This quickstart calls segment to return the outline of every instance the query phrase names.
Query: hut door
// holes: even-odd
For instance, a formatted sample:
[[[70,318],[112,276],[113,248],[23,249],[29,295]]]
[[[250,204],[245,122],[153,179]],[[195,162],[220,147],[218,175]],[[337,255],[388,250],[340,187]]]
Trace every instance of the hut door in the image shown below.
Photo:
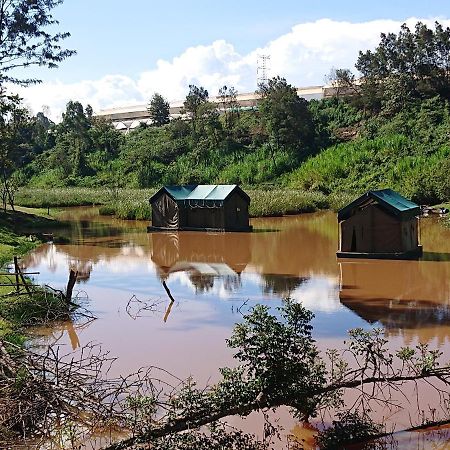
[[[356,252],[357,248],[356,238],[356,234],[355,227],[353,227],[352,237],[351,246],[351,252]]]

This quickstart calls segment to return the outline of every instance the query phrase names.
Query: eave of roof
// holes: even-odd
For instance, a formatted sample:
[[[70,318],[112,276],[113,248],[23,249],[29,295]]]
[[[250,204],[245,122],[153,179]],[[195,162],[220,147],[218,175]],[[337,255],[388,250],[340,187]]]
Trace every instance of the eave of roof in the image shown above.
[[[407,218],[420,214],[420,206],[402,196],[396,192],[390,189],[382,189],[384,190],[369,191],[346,206],[338,211],[338,220],[341,221],[349,218],[353,213],[355,209],[362,205],[366,201],[371,199],[377,202],[382,208],[396,217]]]

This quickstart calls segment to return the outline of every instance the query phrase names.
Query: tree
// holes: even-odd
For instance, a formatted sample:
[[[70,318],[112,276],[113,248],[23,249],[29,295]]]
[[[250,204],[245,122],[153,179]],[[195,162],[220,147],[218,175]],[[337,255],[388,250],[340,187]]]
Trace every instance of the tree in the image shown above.
[[[425,24],[418,22],[413,33],[404,23],[399,33],[382,33],[380,43],[374,51],[360,52],[355,66],[363,76],[361,85],[362,93],[368,104],[375,111],[386,107],[386,113],[393,114],[404,108],[407,102],[415,99],[428,98],[438,95],[446,99],[450,99],[450,28],[444,28],[436,21],[434,30],[428,28]]]
[[[276,150],[282,147],[289,147],[299,149],[308,145],[312,140],[314,133],[312,118],[309,112],[306,100],[298,96],[295,88],[287,83],[284,78],[276,77],[269,80],[267,84],[260,85],[259,92],[262,98],[259,105],[259,109],[263,121],[270,136],[275,143]]]
[[[0,0],[0,106],[1,112],[0,123],[1,145],[0,160],[4,208],[6,205],[5,198],[7,198],[12,208],[14,208],[13,188],[14,184],[12,177],[14,170],[19,168],[25,162],[24,151],[21,133],[23,124],[28,121],[28,114],[20,105],[20,100],[17,96],[7,95],[2,85],[6,82],[27,85],[40,82],[35,78],[24,78],[17,74],[18,69],[32,66],[57,67],[59,63],[76,52],[61,48],[60,42],[68,37],[70,33],[60,32],[54,33],[47,31],[59,23],[51,16],[51,10],[64,0]]]
[[[1,182],[0,187],[4,211],[8,202],[14,211],[14,196],[17,186],[13,177],[14,172],[21,164],[26,148],[30,140],[23,136],[23,131],[25,127],[29,122],[28,111],[21,107],[19,97],[14,95],[8,95],[0,87],[0,172]]]
[[[224,115],[225,128],[230,135],[236,123],[239,118],[239,104],[237,101],[237,90],[233,87],[228,87],[225,85],[219,89],[219,93],[218,97],[220,101],[222,110]]]
[[[255,410],[265,412],[283,405],[289,407],[296,418],[303,420],[323,414],[337,412],[337,421],[321,440],[329,449],[344,448],[344,444],[365,440],[383,429],[371,420],[370,415],[374,405],[389,407],[396,404],[395,392],[407,402],[414,401],[418,419],[422,425],[429,420],[436,424],[449,419],[448,409],[450,378],[450,365],[440,366],[441,353],[420,344],[413,348],[404,346],[394,354],[390,352],[383,330],[352,329],[344,349],[321,352],[312,336],[311,313],[300,304],[287,299],[275,314],[271,314],[268,306],[258,305],[251,309],[235,327],[228,343],[238,364],[220,369],[221,379],[215,384],[201,389],[190,376],[184,381],[162,369],[152,366],[125,377],[112,378],[107,375],[113,359],[91,344],[83,348],[79,361],[70,354],[63,357],[59,352],[37,353],[27,349],[9,351],[0,339],[0,385],[3,397],[0,406],[0,430],[13,431],[24,438],[42,435],[50,437],[54,428],[82,426],[86,433],[108,428],[125,430],[127,435],[105,447],[109,450],[133,448],[145,443],[155,450],[168,450],[197,448],[203,450],[235,449],[268,450],[270,442],[257,442],[257,438],[238,431],[221,429],[219,420],[233,415],[246,416]],[[427,394],[433,387],[440,396],[442,411],[430,410],[427,418],[419,391],[421,385],[427,385]],[[418,390],[410,399],[402,391],[407,384]],[[278,431],[267,423],[266,433]],[[349,398],[344,397],[344,390],[353,390]],[[203,425],[210,425],[211,432],[204,431]],[[5,448],[11,441],[1,441]],[[78,443],[75,436],[71,446]],[[83,444],[88,436],[83,434]]]
[[[394,355],[389,352],[382,330],[367,331],[360,329],[351,330],[347,349],[342,353],[336,349],[328,350],[325,358],[320,352],[312,336],[311,320],[313,315],[300,304],[287,300],[279,310],[279,318],[269,313],[268,306],[258,305],[243,317],[243,322],[235,325],[231,338],[227,340],[228,346],[235,350],[234,357],[240,363],[235,368],[221,368],[222,381],[206,389],[199,389],[190,377],[182,386],[171,398],[160,398],[167,417],[157,423],[148,414],[157,416],[157,399],[154,388],[148,398],[140,394],[134,415],[140,423],[135,424],[137,432],[132,436],[109,446],[109,450],[132,448],[139,444],[150,444],[157,449],[193,448],[186,443],[208,438],[200,432],[203,425],[216,423],[220,419],[232,415],[246,416],[252,411],[270,409],[283,405],[290,407],[295,417],[305,420],[327,410],[338,410],[337,416],[342,427],[336,427],[336,422],[322,440],[338,442],[338,447],[330,445],[326,448],[344,448],[343,444],[365,441],[371,435],[380,433],[383,427],[374,423],[370,417],[371,407],[378,403],[388,406],[394,399],[386,393],[399,392],[409,382],[418,385],[421,379],[442,394],[444,421],[448,415],[444,405],[448,398],[448,387],[450,383],[450,366],[439,367],[440,352],[428,349],[426,345],[418,345],[415,349],[407,347],[401,349]],[[355,394],[350,400],[350,407],[345,407],[343,394],[346,389],[353,389]],[[196,448],[222,449],[213,436],[209,447],[205,444]],[[262,449],[269,449],[264,443],[259,443]],[[234,448],[229,441],[227,448]]]
[[[23,85],[40,82],[35,78],[23,78],[16,75],[15,69],[33,66],[43,66],[51,68],[57,67],[59,62],[76,53],[74,50],[63,49],[59,43],[71,35],[66,32],[57,32],[52,34],[51,29],[58,23],[51,14],[51,10],[64,1],[62,0],[0,0],[0,84],[7,81]]]
[[[66,110],[62,115],[62,121],[58,126],[56,144],[57,150],[56,154],[58,154],[63,167],[65,167],[66,175],[79,176],[84,174],[86,167],[86,154],[89,149],[91,142],[89,131],[92,125],[86,113],[89,113],[89,109],[85,112],[81,103],[74,101],[69,101],[66,106]]]
[[[202,87],[198,87],[194,85],[189,85],[189,91],[183,104],[183,110],[190,118],[192,126],[192,129],[194,136],[197,132],[197,128],[199,120],[201,116],[202,110],[202,106],[208,103],[209,94],[207,90]]]
[[[161,94],[155,93],[152,97],[148,106],[148,111],[152,120],[152,124],[158,127],[169,123],[170,119],[169,115],[170,111],[170,107],[169,103]]]
[[[348,69],[339,69],[333,68],[330,72],[330,74],[326,77],[326,81],[330,84],[334,91],[333,94],[337,98],[350,96],[359,95],[359,90],[356,83],[356,78],[354,74]]]

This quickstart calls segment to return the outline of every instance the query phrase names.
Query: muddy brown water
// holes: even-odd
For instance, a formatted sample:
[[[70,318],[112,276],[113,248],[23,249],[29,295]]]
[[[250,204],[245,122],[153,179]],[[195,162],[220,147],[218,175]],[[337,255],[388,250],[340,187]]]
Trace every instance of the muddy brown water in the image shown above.
[[[27,269],[40,272],[36,280],[63,289],[67,281],[69,267],[77,269],[80,277],[74,290],[89,298],[87,306],[98,319],[90,323],[64,323],[49,329],[39,330],[35,344],[48,343],[60,345],[69,352],[89,342],[97,342],[119,359],[113,367],[113,374],[127,374],[143,366],[152,365],[164,368],[182,378],[193,376],[200,385],[217,381],[219,367],[233,364],[232,353],[225,343],[233,326],[257,302],[276,308],[286,296],[301,302],[315,314],[312,324],[320,348],[341,347],[349,329],[383,327],[392,347],[425,343],[444,352],[450,359],[450,229],[443,227],[436,218],[421,219],[420,224],[424,256],[420,261],[336,260],[338,230],[335,214],[327,212],[277,218],[253,219],[254,233],[204,233],[198,232],[146,233],[147,222],[123,221],[100,217],[95,208],[68,209],[63,216],[72,226],[66,232],[71,244],[44,244],[22,260]],[[450,448],[448,430],[438,430],[438,439],[431,433],[408,433],[399,437],[399,448]],[[310,430],[300,427],[283,409],[279,414],[286,433],[310,438]],[[262,435],[261,419],[252,414],[245,424],[237,421],[242,428]],[[390,422],[410,426],[406,413],[398,412],[389,418]],[[168,310],[169,300],[162,284],[164,279],[177,302]]]

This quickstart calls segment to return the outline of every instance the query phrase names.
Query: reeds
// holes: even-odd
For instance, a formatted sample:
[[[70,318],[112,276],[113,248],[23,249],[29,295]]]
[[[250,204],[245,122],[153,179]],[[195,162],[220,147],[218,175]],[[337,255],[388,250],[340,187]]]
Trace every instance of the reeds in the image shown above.
[[[56,207],[100,205],[100,215],[111,215],[123,219],[148,220],[152,217],[149,203],[149,199],[156,190],[148,189],[121,189],[113,191],[109,189],[69,188],[33,189],[24,188],[20,190],[17,196],[17,204],[28,207]],[[311,212],[324,209],[338,209],[343,206],[350,197],[340,194],[326,195],[320,192],[290,189],[269,186],[265,188],[250,188],[245,190],[251,198],[250,211],[251,217],[276,216],[306,212]]]

